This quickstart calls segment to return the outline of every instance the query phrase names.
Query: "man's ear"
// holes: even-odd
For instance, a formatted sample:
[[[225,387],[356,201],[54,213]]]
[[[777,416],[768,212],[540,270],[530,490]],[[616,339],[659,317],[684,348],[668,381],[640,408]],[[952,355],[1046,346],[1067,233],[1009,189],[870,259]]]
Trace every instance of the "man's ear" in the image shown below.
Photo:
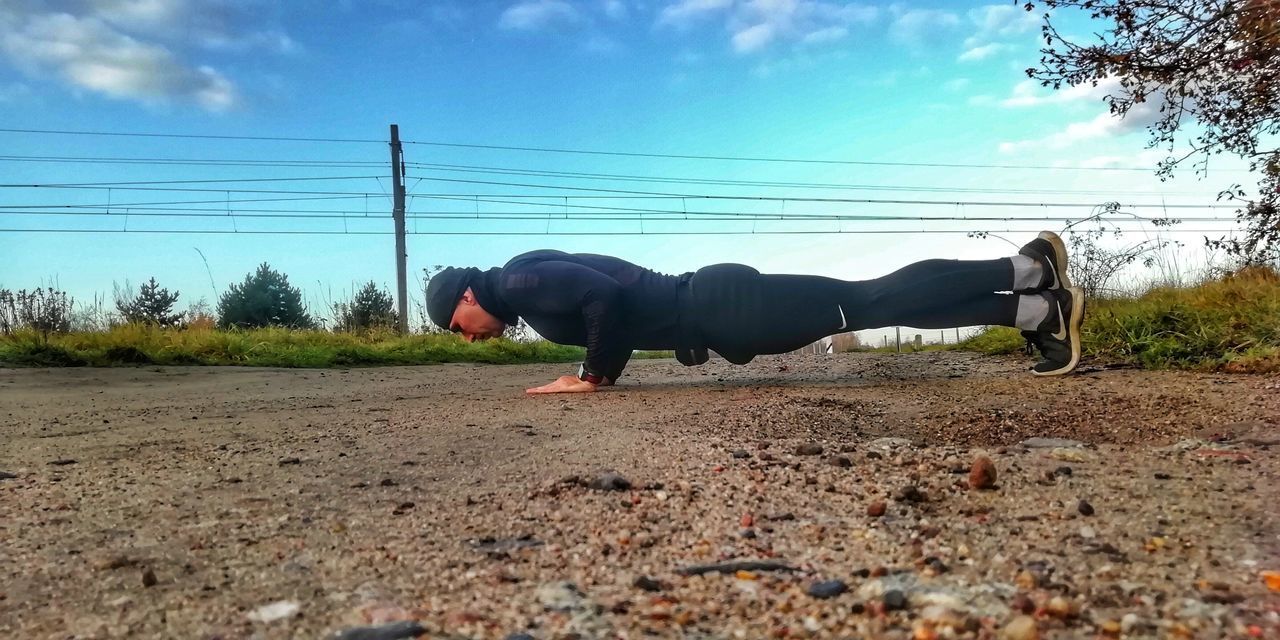
[[[469,286],[464,292],[461,298],[460,297],[460,302],[464,303],[468,305],[474,305],[478,304],[473,291]]]

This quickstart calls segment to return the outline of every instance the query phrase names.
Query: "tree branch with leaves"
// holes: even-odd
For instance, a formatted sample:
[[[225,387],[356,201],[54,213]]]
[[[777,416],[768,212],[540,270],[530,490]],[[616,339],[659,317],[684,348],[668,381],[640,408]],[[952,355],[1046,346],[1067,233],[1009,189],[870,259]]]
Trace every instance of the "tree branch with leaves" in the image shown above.
[[[1243,238],[1206,238],[1207,243],[1253,263],[1280,260],[1280,150],[1274,145],[1280,126],[1280,0],[1014,0],[1028,11],[1076,9],[1109,26],[1089,42],[1076,42],[1064,36],[1055,25],[1062,14],[1045,12],[1040,65],[1026,70],[1029,77],[1052,89],[1105,82],[1117,82],[1117,89],[1104,98],[1114,116],[1124,117],[1140,104],[1158,103],[1157,121],[1148,127],[1150,148],[1166,148],[1170,154],[1155,170],[1165,180],[1182,164],[1191,159],[1196,172],[1206,177],[1210,157],[1226,153],[1245,159],[1262,176],[1253,195],[1235,184],[1219,197],[1242,204],[1236,215],[1244,228]],[[1180,141],[1191,149],[1182,156],[1173,155]],[[1183,141],[1178,136],[1194,127]]]

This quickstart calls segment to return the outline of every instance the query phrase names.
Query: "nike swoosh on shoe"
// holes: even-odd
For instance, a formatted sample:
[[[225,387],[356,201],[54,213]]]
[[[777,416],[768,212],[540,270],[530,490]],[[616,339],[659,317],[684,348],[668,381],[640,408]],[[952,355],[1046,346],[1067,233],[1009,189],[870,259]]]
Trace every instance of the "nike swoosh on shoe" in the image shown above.
[[[1062,341],[1066,341],[1068,337],[1068,325],[1069,319],[1063,312],[1060,299],[1055,301],[1059,315],[1060,328],[1059,332],[1051,334],[1056,340]]]
[[[847,322],[841,306],[837,305],[838,310],[840,314],[841,320],[841,325],[837,329],[842,330],[847,327]]]

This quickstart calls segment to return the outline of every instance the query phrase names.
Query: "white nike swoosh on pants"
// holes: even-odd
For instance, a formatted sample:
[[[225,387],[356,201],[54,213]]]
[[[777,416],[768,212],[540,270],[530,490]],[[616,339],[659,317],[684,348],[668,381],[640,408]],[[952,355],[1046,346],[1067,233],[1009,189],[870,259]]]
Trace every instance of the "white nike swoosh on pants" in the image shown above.
[[[840,314],[841,320],[841,324],[838,330],[844,330],[847,326],[847,322],[841,306],[837,305],[838,310]]]

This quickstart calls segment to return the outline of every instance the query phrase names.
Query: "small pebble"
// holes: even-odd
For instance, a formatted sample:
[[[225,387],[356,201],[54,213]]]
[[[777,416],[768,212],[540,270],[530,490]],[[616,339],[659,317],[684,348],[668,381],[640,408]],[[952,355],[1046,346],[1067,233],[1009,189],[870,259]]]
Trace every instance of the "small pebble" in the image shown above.
[[[924,561],[927,568],[931,570],[936,575],[947,573],[950,569],[943,561],[936,557],[930,556]]]
[[[849,468],[853,466],[849,457],[840,455],[842,456],[833,456],[828,459],[828,464],[841,468]]]
[[[642,575],[637,577],[633,583],[633,586],[647,592],[657,592],[662,590],[662,585],[658,580]]]
[[[810,585],[808,589],[808,594],[814,598],[825,599],[832,598],[842,594],[848,590],[848,586],[842,581],[837,579],[817,582]]]
[[[901,591],[896,589],[887,591],[882,595],[882,602],[886,611],[895,611],[905,609],[907,604],[907,600],[905,594]]]
[[[820,455],[824,450],[822,446],[814,443],[807,443],[805,444],[799,445],[795,451],[796,455],[807,456]]]
[[[1061,596],[1055,596],[1046,603],[1045,608],[1046,612],[1053,616],[1064,619],[1072,616],[1073,612],[1072,602]]]
[[[1080,500],[1077,506],[1077,509],[1080,514],[1086,516],[1090,516],[1094,515],[1095,511],[1094,507],[1091,504],[1084,500]]]
[[[421,636],[426,633],[426,629],[417,622],[413,621],[401,621],[379,626],[362,627],[347,629],[333,636],[333,640],[399,640]]]
[[[1168,480],[1172,477],[1169,473],[1157,472],[1154,474],[1154,478],[1160,480]]]
[[[0,480],[10,479],[14,479],[19,477],[15,474],[3,471],[0,471]]]
[[[630,481],[616,472],[604,472],[587,484],[588,488],[603,491],[625,491],[631,489],[632,485]]]
[[[997,471],[995,465],[989,457],[985,456],[979,456],[974,462],[969,472],[969,484],[972,489],[983,490],[991,489],[995,486],[997,478]]]
[[[1035,603],[1026,594],[1017,594],[1014,598],[1010,606],[1011,609],[1015,611],[1030,615],[1035,611],[1036,607]]]
[[[287,457],[279,460],[278,464],[281,466],[292,465],[296,465],[301,463],[300,458],[294,457]]]
[[[73,459],[58,459],[53,461],[49,462],[50,465],[57,466],[63,466],[75,464],[78,462]]]
[[[750,453],[745,450],[738,449],[732,452],[732,457],[736,459],[744,459],[750,457]]]
[[[396,486],[397,484],[395,481],[389,478],[385,478],[378,484],[385,487],[392,486]]]
[[[880,517],[885,514],[887,506],[885,502],[881,501],[877,501],[870,504],[867,509],[867,514],[872,517]]]
[[[157,584],[157,577],[152,569],[148,568],[142,574],[141,579],[143,587],[151,587]]]
[[[534,636],[524,633],[516,633],[508,636],[503,640],[536,640]]]
[[[291,601],[278,601],[260,607],[246,615],[252,621],[265,623],[269,623],[284,619],[293,617],[299,612],[301,607],[297,602]]]
[[[926,500],[926,495],[922,492],[914,485],[908,485],[899,491],[895,498],[899,501],[918,503]]]
[[[1064,476],[1069,477],[1073,475],[1073,469],[1069,466],[1062,465],[1054,469],[1053,474],[1056,476]]]
[[[1016,617],[1012,620],[1001,629],[998,636],[999,640],[1039,640],[1039,635],[1037,625],[1035,619],[1026,615]]]

